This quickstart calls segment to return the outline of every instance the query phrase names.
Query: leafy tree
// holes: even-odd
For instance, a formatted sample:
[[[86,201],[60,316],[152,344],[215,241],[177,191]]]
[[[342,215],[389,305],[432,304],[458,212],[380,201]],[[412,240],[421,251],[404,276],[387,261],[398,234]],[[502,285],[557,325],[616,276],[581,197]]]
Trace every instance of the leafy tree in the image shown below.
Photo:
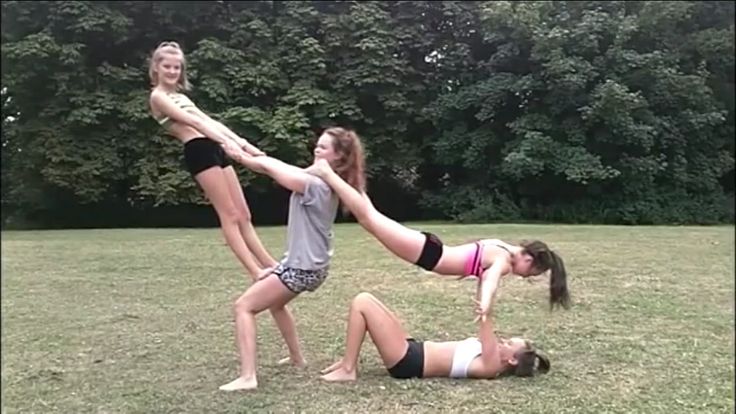
[[[371,192],[379,207],[398,219],[449,218],[466,221],[521,220],[622,223],[700,223],[733,222],[734,162],[734,2],[573,1],[545,2],[394,2],[272,2],[8,1],[2,3],[2,188],[3,224],[19,219],[73,225],[87,216],[77,211],[94,211],[99,222],[137,224],[142,212],[207,203],[182,165],[181,146],[155,123],[148,112],[148,56],[162,40],[178,40],[187,54],[194,102],[272,155],[298,165],[307,165],[318,132],[334,123],[356,128],[367,148]],[[239,168],[258,221],[282,220],[283,191],[267,179]]]

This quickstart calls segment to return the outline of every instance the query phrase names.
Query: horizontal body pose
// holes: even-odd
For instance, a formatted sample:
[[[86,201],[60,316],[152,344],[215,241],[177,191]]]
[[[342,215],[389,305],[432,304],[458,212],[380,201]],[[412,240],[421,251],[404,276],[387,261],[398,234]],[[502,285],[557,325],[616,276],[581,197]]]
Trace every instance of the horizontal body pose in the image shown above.
[[[510,274],[514,274],[524,277],[537,275],[550,270],[550,304],[552,308],[558,305],[569,309],[570,300],[567,285],[567,276],[563,260],[544,243],[540,241],[525,242],[520,245],[512,245],[496,239],[480,240],[472,243],[455,246],[444,245],[436,235],[411,229],[391,219],[378,211],[365,193],[361,193],[347,184],[330,167],[327,163],[317,162],[307,171],[326,181],[358,221],[360,225],[370,233],[386,248],[401,259],[441,275],[474,276],[480,279],[481,310],[486,314],[492,306],[501,277]]]
[[[234,302],[235,333],[240,359],[240,376],[231,382],[220,387],[224,391],[253,389],[257,387],[256,364],[256,315],[266,309],[279,310],[301,293],[318,289],[327,278],[332,251],[332,230],[339,202],[329,186],[322,180],[296,167],[267,156],[257,156],[243,155],[234,159],[254,171],[268,175],[281,185],[293,192],[290,199],[287,232],[287,251],[282,261],[248,289]],[[314,152],[314,160],[324,160],[339,172],[340,176],[360,191],[363,191],[364,182],[363,171],[363,151],[359,138],[354,132],[341,128],[329,128],[320,137]]]
[[[352,301],[349,312],[345,353],[341,359],[331,366],[323,370],[321,378],[327,381],[351,381],[357,379],[358,359],[366,331],[370,336],[388,372],[392,377],[401,379],[439,377],[483,379],[492,379],[504,375],[531,376],[537,373],[546,373],[550,367],[549,360],[532,346],[530,342],[521,338],[502,339],[496,337],[490,316],[481,320],[478,336],[459,341],[437,342],[415,340],[405,331],[397,317],[381,302],[371,294],[363,292],[357,295]]]

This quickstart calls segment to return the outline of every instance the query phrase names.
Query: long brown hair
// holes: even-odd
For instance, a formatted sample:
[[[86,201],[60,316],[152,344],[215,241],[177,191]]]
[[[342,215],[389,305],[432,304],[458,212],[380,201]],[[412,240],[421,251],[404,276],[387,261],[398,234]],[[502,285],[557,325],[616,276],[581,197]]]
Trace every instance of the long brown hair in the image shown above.
[[[362,193],[365,192],[366,179],[365,178],[365,163],[363,146],[360,139],[357,134],[352,130],[340,127],[330,127],[323,132],[332,137],[332,144],[335,152],[339,157],[332,167],[339,176],[354,188]]]
[[[537,240],[530,242],[522,242],[521,245],[524,249],[524,253],[529,254],[533,259],[533,266],[541,272],[550,271],[550,306],[553,310],[556,306],[561,306],[566,309],[569,309],[571,300],[567,286],[567,276],[564,262],[561,257],[553,251],[543,242]]]

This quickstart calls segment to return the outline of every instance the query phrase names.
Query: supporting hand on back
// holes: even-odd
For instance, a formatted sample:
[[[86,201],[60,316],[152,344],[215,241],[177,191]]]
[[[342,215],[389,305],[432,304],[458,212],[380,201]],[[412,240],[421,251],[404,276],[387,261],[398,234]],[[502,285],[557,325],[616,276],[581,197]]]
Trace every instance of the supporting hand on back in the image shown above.
[[[323,178],[332,170],[330,165],[327,160],[323,159],[317,159],[311,166],[306,168],[305,171],[308,173],[318,177]]]

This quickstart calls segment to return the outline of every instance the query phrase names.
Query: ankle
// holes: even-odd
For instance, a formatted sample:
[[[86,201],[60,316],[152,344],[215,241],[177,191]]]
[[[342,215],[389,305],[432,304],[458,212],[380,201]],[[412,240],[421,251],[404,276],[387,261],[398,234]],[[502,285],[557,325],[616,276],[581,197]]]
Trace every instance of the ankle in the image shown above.
[[[251,373],[241,373],[240,378],[241,379],[245,381],[255,381],[257,380],[257,376],[255,372]]]
[[[352,373],[356,371],[356,367],[355,364],[349,364],[344,362],[341,364],[341,368],[344,372],[348,373]]]

